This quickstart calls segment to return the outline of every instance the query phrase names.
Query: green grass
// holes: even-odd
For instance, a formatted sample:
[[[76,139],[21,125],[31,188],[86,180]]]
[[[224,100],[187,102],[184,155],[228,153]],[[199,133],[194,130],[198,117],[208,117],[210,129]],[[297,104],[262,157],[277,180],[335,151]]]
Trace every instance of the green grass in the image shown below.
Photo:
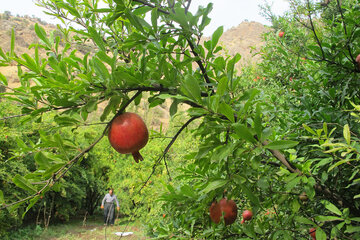
[[[140,222],[129,222],[125,219],[119,219],[115,222],[114,226],[108,226],[105,228],[104,224],[103,226],[102,216],[93,216],[88,218],[85,225],[83,225],[83,219],[78,219],[72,220],[66,223],[50,225],[47,229],[35,228],[32,226],[14,232],[11,236],[12,239],[22,239],[57,240],[79,240],[83,239],[86,240],[105,239],[105,233],[106,235],[106,239],[119,239],[121,238],[113,233],[118,232],[133,232],[134,234],[130,236],[123,237],[120,239],[130,240],[141,239],[147,239],[144,232],[143,228]]]

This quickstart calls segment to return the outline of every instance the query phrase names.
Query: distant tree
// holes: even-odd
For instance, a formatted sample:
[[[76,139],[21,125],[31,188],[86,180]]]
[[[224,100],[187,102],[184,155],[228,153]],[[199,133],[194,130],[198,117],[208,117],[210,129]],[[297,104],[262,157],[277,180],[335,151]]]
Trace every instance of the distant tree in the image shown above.
[[[11,15],[12,16],[10,11],[5,11],[4,14],[4,19],[6,20],[10,19]]]

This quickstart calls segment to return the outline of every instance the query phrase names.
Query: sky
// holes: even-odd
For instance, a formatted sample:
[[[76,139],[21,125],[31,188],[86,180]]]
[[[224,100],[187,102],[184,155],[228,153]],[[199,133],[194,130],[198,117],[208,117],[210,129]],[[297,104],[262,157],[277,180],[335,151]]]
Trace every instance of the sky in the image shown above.
[[[287,0],[192,0],[192,3],[190,11],[195,12],[199,5],[205,6],[210,2],[214,3],[213,9],[209,16],[212,20],[204,32],[204,36],[208,36],[220,26],[224,26],[224,32],[230,28],[238,25],[245,20],[259,22],[265,25],[270,25],[270,22],[260,15],[260,10],[259,5],[264,3],[266,1],[272,4],[272,10],[275,14],[280,15],[289,8],[289,4]],[[22,16],[26,15],[38,17],[50,23],[60,23],[54,19],[55,18],[42,13],[43,9],[35,5],[35,0],[0,0],[1,3],[0,12],[10,11],[14,15],[18,14]]]

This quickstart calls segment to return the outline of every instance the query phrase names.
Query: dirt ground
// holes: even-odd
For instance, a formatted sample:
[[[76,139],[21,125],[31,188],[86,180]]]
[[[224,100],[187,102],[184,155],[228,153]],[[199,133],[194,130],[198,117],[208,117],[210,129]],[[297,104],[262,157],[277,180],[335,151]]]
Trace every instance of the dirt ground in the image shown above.
[[[104,239],[109,240],[117,240],[121,239],[128,240],[139,240],[150,239],[145,236],[145,232],[143,228],[140,223],[136,222],[131,222],[129,223],[125,220],[119,220],[115,222],[115,225],[111,226],[104,226],[102,220],[102,216],[95,216],[97,217],[88,220],[84,226],[82,219],[77,220],[66,223],[60,224],[50,225],[48,229],[43,232],[37,239],[42,240],[100,240]],[[123,237],[115,235],[116,232],[133,232],[133,234],[129,236],[123,236]]]

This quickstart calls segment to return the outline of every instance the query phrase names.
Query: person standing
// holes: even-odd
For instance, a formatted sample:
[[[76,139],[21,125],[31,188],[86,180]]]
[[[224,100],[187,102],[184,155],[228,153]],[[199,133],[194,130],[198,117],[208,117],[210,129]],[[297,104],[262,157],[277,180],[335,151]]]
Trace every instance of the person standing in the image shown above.
[[[115,212],[114,201],[116,202],[117,206],[117,211],[119,211],[119,203],[117,198],[115,194],[113,194],[113,188],[109,189],[109,193],[106,194],[102,201],[101,208],[102,209],[104,209],[104,225],[110,224],[113,225],[115,220]]]

